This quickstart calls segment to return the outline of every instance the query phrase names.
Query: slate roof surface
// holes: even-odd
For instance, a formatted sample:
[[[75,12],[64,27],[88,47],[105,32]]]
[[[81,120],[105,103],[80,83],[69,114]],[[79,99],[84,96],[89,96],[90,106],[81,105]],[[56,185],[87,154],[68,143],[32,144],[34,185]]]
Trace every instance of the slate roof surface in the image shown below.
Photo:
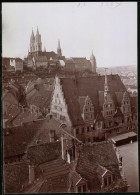
[[[91,98],[94,108],[95,112],[95,116],[100,109],[99,100],[99,96],[98,91],[104,91],[104,80],[105,80],[104,76],[94,76],[92,77],[87,77],[89,78],[84,77],[78,78],[60,78],[62,87],[64,94],[65,99],[68,106],[68,111],[73,125],[79,125],[84,123],[84,122],[81,116],[79,100],[79,96],[88,96]],[[115,92],[123,92],[127,90],[121,81],[119,76],[117,75],[108,75],[108,80],[109,90],[113,99],[116,108],[118,105],[118,104]]]

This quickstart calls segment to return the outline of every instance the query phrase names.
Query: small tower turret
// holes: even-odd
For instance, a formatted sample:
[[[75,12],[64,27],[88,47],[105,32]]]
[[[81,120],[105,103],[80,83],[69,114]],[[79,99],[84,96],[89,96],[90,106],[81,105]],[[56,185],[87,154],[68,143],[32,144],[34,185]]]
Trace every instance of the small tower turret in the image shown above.
[[[93,52],[92,50],[92,54],[90,58],[91,68],[92,72],[95,73],[96,73],[96,59],[94,55],[93,56]]]
[[[58,45],[57,52],[59,58],[60,56],[61,58],[62,54],[60,43],[60,40],[58,40]]]

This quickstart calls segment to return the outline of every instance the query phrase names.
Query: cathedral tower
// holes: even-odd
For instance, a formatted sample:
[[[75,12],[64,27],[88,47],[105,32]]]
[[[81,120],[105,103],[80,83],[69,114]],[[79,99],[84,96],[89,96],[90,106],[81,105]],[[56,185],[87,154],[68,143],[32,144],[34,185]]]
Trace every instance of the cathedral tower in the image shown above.
[[[96,73],[96,59],[94,55],[93,56],[93,52],[92,50],[92,54],[90,58],[91,68],[92,72],[95,73]]]
[[[30,39],[30,54],[33,55],[38,56],[38,53],[41,52],[42,52],[42,48],[41,35],[39,33],[38,28],[37,26],[37,31],[35,36],[33,31],[32,29],[32,33]]]

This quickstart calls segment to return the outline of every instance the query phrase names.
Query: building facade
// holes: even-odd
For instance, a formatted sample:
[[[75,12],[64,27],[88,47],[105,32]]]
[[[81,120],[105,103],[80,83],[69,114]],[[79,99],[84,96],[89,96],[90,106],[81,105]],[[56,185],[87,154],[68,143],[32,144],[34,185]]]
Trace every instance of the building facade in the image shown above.
[[[84,142],[92,142],[102,140],[111,136],[124,132],[137,129],[136,109],[134,105],[129,94],[120,79],[119,75],[106,75],[104,76],[94,76],[90,78],[60,78],[56,77],[54,87],[51,106],[51,112],[54,117],[63,124],[63,123],[67,125],[71,131],[72,134]]]

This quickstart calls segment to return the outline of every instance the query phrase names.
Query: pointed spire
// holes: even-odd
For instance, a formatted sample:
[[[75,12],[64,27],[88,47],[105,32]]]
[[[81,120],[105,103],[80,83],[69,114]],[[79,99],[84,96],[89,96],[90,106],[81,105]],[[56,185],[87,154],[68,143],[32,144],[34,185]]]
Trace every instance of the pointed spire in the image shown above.
[[[60,40],[58,38],[58,49],[61,49],[60,44]]]
[[[37,30],[36,34],[39,34],[38,27],[37,25]]]
[[[90,59],[90,60],[94,60],[94,58],[95,58],[93,54],[93,50],[92,49],[92,53]]]
[[[44,45],[44,52],[46,52],[46,47]]]
[[[107,68],[105,68],[105,79],[104,90],[106,93],[104,94],[108,93],[109,90],[108,85],[107,76],[106,72]]]
[[[32,29],[32,33],[30,39],[31,42],[34,41],[34,36],[33,27]]]
[[[58,42],[57,53],[59,57],[62,56],[61,48],[60,44],[60,40],[58,38]]]

